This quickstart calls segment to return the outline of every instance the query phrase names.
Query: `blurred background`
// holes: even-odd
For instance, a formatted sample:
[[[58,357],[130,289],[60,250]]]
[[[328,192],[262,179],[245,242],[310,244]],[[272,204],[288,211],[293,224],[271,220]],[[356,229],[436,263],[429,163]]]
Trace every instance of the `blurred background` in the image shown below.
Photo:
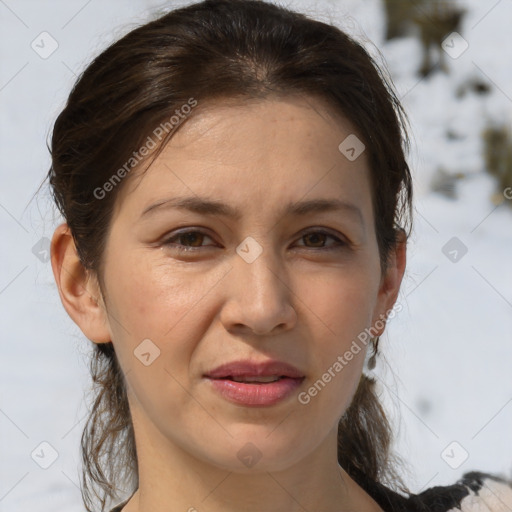
[[[408,248],[408,267],[398,302],[403,309],[390,321],[379,345],[381,352],[375,371],[382,399],[394,426],[397,453],[407,462],[401,473],[412,492],[455,482],[465,471],[480,470],[512,478],[512,32],[512,0],[419,1],[350,0],[292,1],[281,4],[344,29],[361,42],[387,70],[409,117],[413,145],[409,157],[415,188],[414,230]],[[49,242],[56,226],[62,221],[49,198],[47,184],[35,195],[50,166],[47,145],[53,124],[77,78],[91,60],[109,44],[148,19],[155,10],[191,3],[136,0],[0,0],[0,155],[0,227],[1,231],[0,300],[1,349],[0,368],[0,512],[83,510],[79,488],[79,442],[87,410],[89,342],[69,318],[60,301],[49,261]]]

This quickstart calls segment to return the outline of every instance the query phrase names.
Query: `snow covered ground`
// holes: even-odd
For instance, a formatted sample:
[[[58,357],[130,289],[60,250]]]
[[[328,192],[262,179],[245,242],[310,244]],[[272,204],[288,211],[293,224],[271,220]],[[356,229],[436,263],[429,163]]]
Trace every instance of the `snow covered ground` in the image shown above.
[[[383,10],[378,0],[325,0],[320,2],[290,1],[285,5],[338,24],[359,38],[372,40],[385,59],[412,124],[413,146],[410,159],[415,185],[415,227],[408,254],[408,269],[399,300],[404,309],[390,322],[380,345],[383,352],[376,369],[386,406],[394,419],[397,436],[396,450],[409,464],[403,475],[412,491],[452,483],[467,470],[483,470],[512,476],[512,208],[490,202],[495,182],[484,172],[479,135],[487,117],[512,122],[512,2],[467,0],[462,34],[470,47],[457,59],[447,58],[450,75],[437,74],[423,80],[414,74],[420,59],[420,47],[413,37],[383,44]],[[60,218],[54,215],[45,190],[33,198],[50,164],[45,140],[79,72],[103,47],[146,19],[147,10],[163,3],[138,0],[51,0],[7,0],[0,2],[0,155],[0,224],[3,251],[0,269],[0,323],[2,327],[0,369],[0,511],[74,512],[83,510],[78,487],[79,439],[86,410],[83,398],[89,384],[87,362],[88,342],[63,310],[41,239],[50,238]],[[458,197],[455,201],[430,191],[429,182],[440,167],[451,173],[460,172],[466,176],[457,182]],[[471,76],[491,84],[491,95],[455,97],[455,90]],[[30,47],[33,40],[45,30],[58,42],[58,49],[45,60]],[[454,263],[449,257],[452,247],[442,249],[454,236],[468,251]],[[43,441],[55,448],[59,458],[47,469],[43,469],[50,449]],[[448,129],[456,136],[447,139]]]

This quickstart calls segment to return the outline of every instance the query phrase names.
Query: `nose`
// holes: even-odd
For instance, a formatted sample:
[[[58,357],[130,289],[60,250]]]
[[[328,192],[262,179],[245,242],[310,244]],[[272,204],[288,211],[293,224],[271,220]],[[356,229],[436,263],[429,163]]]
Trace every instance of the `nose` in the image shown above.
[[[249,263],[236,254],[234,260],[233,267],[227,277],[229,283],[227,299],[220,316],[222,323],[229,332],[246,329],[257,335],[267,335],[277,331],[289,330],[294,326],[297,318],[296,312],[292,304],[295,296],[291,289],[285,273],[272,256],[270,251],[265,250],[253,261]]]

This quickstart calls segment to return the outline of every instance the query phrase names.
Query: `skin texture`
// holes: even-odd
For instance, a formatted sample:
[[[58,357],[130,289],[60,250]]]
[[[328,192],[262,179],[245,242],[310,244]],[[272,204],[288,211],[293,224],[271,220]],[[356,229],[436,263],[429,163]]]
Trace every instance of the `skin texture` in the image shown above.
[[[66,223],[56,228],[52,242],[52,266],[64,308],[86,336],[96,344],[112,340],[126,379],[137,444],[140,485],[123,512],[178,510],[270,512],[317,510],[326,512],[382,510],[338,465],[336,453],[337,423],[352,400],[363,369],[366,346],[306,405],[299,403],[297,393],[308,389],[349,348],[359,333],[373,324],[394,306],[405,268],[405,239],[393,251],[387,273],[381,276],[366,152],[350,162],[337,147],[354,129],[344,118],[334,117],[320,100],[295,96],[234,104],[223,101],[204,106],[182,126],[145,174],[133,172],[118,198],[104,256],[104,296],[95,277],[82,269]],[[296,365],[306,377],[298,391],[276,405],[261,407],[238,406],[222,398],[201,375],[221,364],[238,359],[264,360],[276,359]],[[140,218],[145,207],[177,195],[212,198],[240,209],[240,220],[164,207]],[[290,202],[320,198],[348,200],[361,210],[362,222],[350,211],[313,212],[302,216],[282,216],[282,209]],[[159,348],[160,355],[146,367],[133,353],[145,338]],[[262,253],[249,264],[235,250],[249,235],[262,247]],[[173,243],[197,247],[186,254],[163,242],[185,227],[207,233],[173,238]],[[250,441],[262,457],[249,468],[236,455]],[[310,234],[324,228],[346,244],[340,245],[328,236]]]

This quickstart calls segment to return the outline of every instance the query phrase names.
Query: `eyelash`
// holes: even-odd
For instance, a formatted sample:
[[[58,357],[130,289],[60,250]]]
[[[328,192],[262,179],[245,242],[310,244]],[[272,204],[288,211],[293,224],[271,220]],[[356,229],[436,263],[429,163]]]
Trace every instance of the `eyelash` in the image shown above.
[[[175,233],[171,236],[166,238],[162,243],[162,245],[170,247],[180,252],[194,252],[203,249],[204,246],[200,247],[189,247],[182,244],[175,244],[171,241],[182,236],[190,234],[201,234],[211,238],[206,232],[198,229],[190,229]],[[333,247],[320,247],[316,248],[314,247],[310,248],[303,246],[302,247],[307,249],[311,249],[315,251],[328,251],[339,250],[349,246],[349,244],[326,230],[319,229],[306,232],[298,239],[301,239],[312,234],[318,234],[325,235],[333,239],[338,243]]]

